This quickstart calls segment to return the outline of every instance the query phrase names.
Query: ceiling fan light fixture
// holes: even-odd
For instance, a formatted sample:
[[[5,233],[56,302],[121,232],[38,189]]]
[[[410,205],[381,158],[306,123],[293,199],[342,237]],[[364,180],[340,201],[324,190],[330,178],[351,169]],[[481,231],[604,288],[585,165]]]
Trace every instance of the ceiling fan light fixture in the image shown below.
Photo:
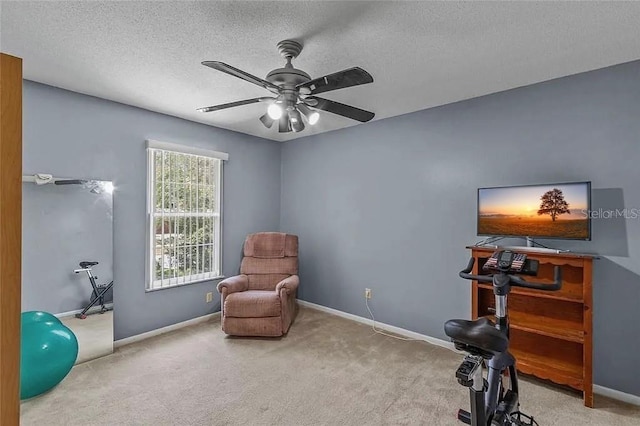
[[[319,121],[319,118],[320,116],[318,112],[313,111],[308,118],[309,124],[314,125]]]
[[[298,104],[300,105],[297,105],[298,110],[305,116],[307,120],[310,125],[315,125],[319,120],[320,116],[318,112],[316,111],[311,110],[307,105],[303,104]]]
[[[300,113],[296,108],[291,108],[289,111],[289,119],[291,127],[294,132],[298,132],[303,131],[305,127]]]
[[[265,127],[270,128],[271,128],[275,120],[270,117],[268,113],[265,113],[264,115],[260,117],[260,121],[264,124]]]
[[[279,104],[273,103],[267,108],[267,112],[270,118],[274,120],[279,120],[282,115],[283,111]]]

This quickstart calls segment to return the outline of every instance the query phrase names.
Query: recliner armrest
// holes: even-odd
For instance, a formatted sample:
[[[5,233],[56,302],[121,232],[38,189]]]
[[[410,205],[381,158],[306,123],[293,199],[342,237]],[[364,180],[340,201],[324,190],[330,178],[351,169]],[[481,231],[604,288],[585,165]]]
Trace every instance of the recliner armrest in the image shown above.
[[[293,294],[299,285],[299,279],[298,275],[291,275],[278,283],[275,290],[278,294],[284,288],[288,294]]]
[[[241,274],[242,275],[233,276],[226,279],[222,281],[217,285],[217,289],[219,293],[223,293],[222,292],[225,288],[228,294],[248,290],[249,281],[247,275]]]

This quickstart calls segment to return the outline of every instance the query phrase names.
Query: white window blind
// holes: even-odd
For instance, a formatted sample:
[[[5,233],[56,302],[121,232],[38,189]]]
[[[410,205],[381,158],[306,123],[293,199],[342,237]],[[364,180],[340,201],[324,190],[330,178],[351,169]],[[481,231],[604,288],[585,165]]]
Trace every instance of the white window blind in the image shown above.
[[[176,147],[181,146],[148,141],[148,224],[149,228],[147,290],[153,290],[217,278],[221,276],[221,191],[223,162],[219,155],[208,156],[206,150],[196,150],[198,153],[178,152]]]

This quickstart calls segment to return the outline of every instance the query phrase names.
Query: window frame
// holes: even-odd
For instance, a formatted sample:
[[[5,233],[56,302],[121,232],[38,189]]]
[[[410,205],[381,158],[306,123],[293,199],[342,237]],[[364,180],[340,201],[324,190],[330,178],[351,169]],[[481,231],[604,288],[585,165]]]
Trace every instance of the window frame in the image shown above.
[[[222,242],[223,216],[223,174],[224,162],[230,157],[226,153],[152,140],[147,140],[146,146],[147,154],[147,205],[146,214],[147,225],[145,281],[145,292],[151,292],[156,291],[216,280],[223,279],[222,268],[223,263]],[[213,213],[200,213],[194,212],[187,216],[196,217],[214,218],[213,243],[214,257],[213,261],[217,267],[216,271],[191,275],[184,277],[170,278],[169,285],[157,285],[155,278],[155,255],[156,245],[155,222],[158,214],[155,210],[155,186],[156,180],[154,164],[154,155],[157,151],[168,152],[179,154],[219,160],[217,171],[215,194],[216,205]],[[172,213],[167,217],[184,217],[184,213]],[[172,284],[171,280],[176,280]]]

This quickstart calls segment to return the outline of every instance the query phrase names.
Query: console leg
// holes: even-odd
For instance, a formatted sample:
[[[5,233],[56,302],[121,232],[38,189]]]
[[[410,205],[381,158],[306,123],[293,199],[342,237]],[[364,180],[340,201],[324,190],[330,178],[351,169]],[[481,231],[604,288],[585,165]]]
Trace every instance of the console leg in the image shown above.
[[[592,388],[590,388],[584,390],[583,395],[584,402],[584,406],[591,408],[593,408],[594,404],[593,392]]]

